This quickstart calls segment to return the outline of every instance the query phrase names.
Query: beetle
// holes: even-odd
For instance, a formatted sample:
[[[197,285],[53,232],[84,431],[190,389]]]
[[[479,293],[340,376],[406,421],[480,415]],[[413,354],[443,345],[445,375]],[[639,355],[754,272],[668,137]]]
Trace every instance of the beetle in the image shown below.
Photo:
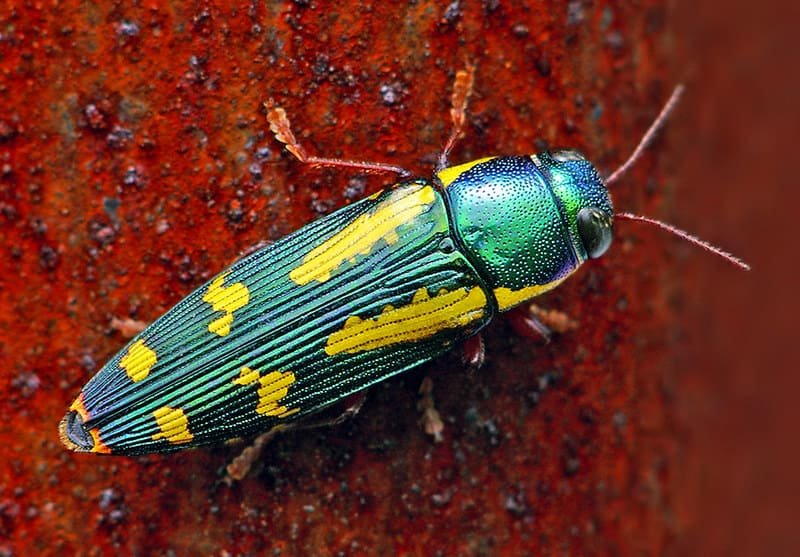
[[[196,290],[135,337],[86,384],[58,426],[64,446],[78,452],[130,455],[168,452],[286,428],[352,394],[431,359],[479,332],[495,317],[557,286],[589,259],[601,257],[611,245],[614,218],[647,220],[745,267],[740,260],[662,222],[614,211],[607,187],[633,163],[679,98],[679,87],[626,163],[605,180],[583,155],[568,149],[523,156],[491,156],[451,167],[446,160],[463,127],[475,68],[458,71],[452,98],[453,127],[432,179],[409,179],[338,210],[241,259]],[[308,164],[407,174],[404,169],[390,165],[310,157],[295,139],[284,111],[270,102],[267,107],[271,130],[295,157]]]

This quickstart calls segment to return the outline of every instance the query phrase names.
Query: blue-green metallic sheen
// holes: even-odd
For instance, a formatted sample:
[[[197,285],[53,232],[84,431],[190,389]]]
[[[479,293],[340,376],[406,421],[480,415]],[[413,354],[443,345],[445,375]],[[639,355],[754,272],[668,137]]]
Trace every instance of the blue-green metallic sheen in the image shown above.
[[[223,273],[227,284],[242,282],[250,287],[250,303],[236,312],[230,334],[222,338],[209,334],[207,325],[221,314],[201,300],[212,280],[195,290],[136,337],[95,375],[82,390],[85,406],[92,418],[79,425],[86,431],[98,427],[104,444],[115,454],[163,453],[199,445],[217,444],[231,438],[251,435],[296,421],[381,380],[432,359],[487,324],[493,315],[492,306],[487,306],[483,317],[461,330],[450,329],[418,342],[391,345],[366,352],[326,355],[325,340],[353,315],[369,318],[380,314],[386,306],[400,307],[409,303],[416,291],[425,286],[432,295],[438,291],[480,287],[481,280],[469,262],[455,247],[441,193],[430,208],[397,230],[398,239],[390,245],[382,243],[371,252],[343,265],[326,282],[297,285],[288,276],[308,252],[381,203],[389,196],[402,197],[433,185],[421,180],[396,186],[380,195],[351,204],[238,261]],[[294,372],[297,378],[280,404],[300,411],[286,419],[254,413],[258,400],[255,388],[243,388],[231,382],[243,366],[266,371],[281,370]],[[151,413],[163,406],[182,408],[188,415],[194,439],[189,443],[175,445],[152,437],[159,432]],[[120,369],[120,360],[137,340],[144,340],[160,357],[147,378],[134,384]],[[79,439],[88,450],[89,436]]]
[[[96,447],[89,431],[96,431],[111,454],[136,454],[171,451],[254,434],[297,421],[379,381],[428,361],[484,327],[497,312],[496,288],[519,290],[555,282],[576,270],[588,256],[577,231],[577,213],[586,206],[600,210],[611,219],[612,209],[607,191],[596,171],[586,160],[571,151],[524,156],[498,157],[464,167],[443,189],[438,181],[417,180],[399,184],[383,193],[349,205],[240,260],[225,271],[225,284],[246,283],[251,301],[235,312],[234,325],[223,339],[209,333],[209,324],[221,315],[203,300],[208,284],[197,289],[132,340],[91,379],[80,393],[87,419],[72,410],[62,422],[62,440],[72,450],[89,451]],[[465,324],[453,325],[426,338],[389,342],[377,348],[353,353],[326,354],[326,340],[352,317],[374,319],[387,307],[405,307],[422,288],[431,293],[480,290],[486,297],[480,317]],[[344,262],[325,280],[296,285],[289,277],[309,252],[387,200],[414,194],[422,188],[433,188],[435,200],[409,221],[398,227],[395,236]],[[298,411],[284,418],[256,414],[257,389],[238,386],[233,380],[244,366],[261,370],[290,370],[297,377],[280,404]],[[154,411],[171,406],[186,411],[193,439],[178,445],[159,437]],[[158,354],[158,361],[143,380],[132,382],[120,368],[121,357],[140,339]]]
[[[452,213],[453,225],[467,255],[475,264],[490,287],[517,290],[536,285],[545,285],[566,277],[580,266],[588,257],[577,230],[577,213],[584,207],[596,207],[611,217],[613,213],[607,190],[593,166],[574,152],[543,153],[532,156],[497,157],[474,165],[449,183],[445,190]]]

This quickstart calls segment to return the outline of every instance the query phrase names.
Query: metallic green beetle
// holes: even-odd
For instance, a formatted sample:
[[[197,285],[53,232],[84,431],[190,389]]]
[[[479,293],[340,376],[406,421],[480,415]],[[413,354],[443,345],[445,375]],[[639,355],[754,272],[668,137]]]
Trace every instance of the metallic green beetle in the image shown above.
[[[161,452],[214,443],[284,427],[391,376],[428,361],[483,328],[494,316],[558,285],[588,259],[601,256],[611,244],[613,211],[607,188],[595,168],[575,151],[557,151],[528,156],[491,157],[439,170],[432,180],[409,180],[339,210],[246,257],[185,298],[137,336],[87,383],[59,426],[62,442],[74,451],[119,454]],[[285,121],[285,130],[272,129],[298,158],[304,159]],[[455,127],[442,161],[462,127],[454,114]],[[314,159],[307,162],[322,164],[331,159]],[[465,104],[468,92],[453,105]]]

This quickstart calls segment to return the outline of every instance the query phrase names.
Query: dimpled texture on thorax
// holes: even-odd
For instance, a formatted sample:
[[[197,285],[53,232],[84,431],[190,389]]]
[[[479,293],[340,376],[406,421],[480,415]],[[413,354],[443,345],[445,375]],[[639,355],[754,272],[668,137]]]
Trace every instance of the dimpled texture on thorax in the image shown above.
[[[601,210],[611,217],[614,213],[608,191],[593,165],[585,159],[560,162],[554,159],[551,153],[541,152],[536,155],[539,164],[538,168],[542,174],[567,221],[568,228],[579,259],[584,260],[588,257],[583,246],[579,240],[579,234],[577,228],[577,214],[583,207],[593,207]]]
[[[447,184],[446,191],[456,233],[464,248],[491,288],[502,288],[514,291],[539,285],[548,285],[563,278],[576,268],[578,262],[569,237],[568,228],[546,180],[528,156],[514,156],[493,158],[469,167]]]

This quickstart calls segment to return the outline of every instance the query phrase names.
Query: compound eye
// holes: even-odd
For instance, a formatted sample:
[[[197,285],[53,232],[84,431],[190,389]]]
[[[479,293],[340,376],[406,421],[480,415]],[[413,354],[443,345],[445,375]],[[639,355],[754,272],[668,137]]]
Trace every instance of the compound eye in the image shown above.
[[[589,257],[593,259],[598,258],[606,252],[612,241],[612,224],[610,216],[598,208],[592,207],[585,207],[580,210],[577,216],[577,226],[579,236]]]
[[[581,161],[586,160],[584,156],[575,150],[568,149],[564,150],[555,151],[551,153],[552,158],[557,162],[562,163],[572,161]]]

